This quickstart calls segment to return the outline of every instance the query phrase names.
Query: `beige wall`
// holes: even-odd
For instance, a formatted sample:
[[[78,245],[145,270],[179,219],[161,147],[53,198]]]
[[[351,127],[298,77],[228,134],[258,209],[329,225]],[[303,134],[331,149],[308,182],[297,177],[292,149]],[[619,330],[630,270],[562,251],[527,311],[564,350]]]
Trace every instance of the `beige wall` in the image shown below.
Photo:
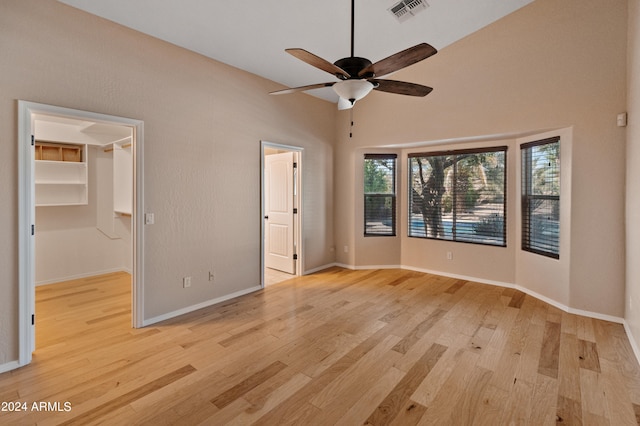
[[[538,0],[491,25],[446,48],[427,60],[395,74],[393,78],[433,86],[434,90],[428,97],[416,99],[376,92],[359,102],[354,111],[354,138],[349,138],[349,112],[339,114],[336,153],[336,205],[336,245],[354,244],[353,235],[361,231],[352,222],[356,210],[351,199],[358,203],[362,193],[351,172],[359,158],[355,153],[362,148],[424,142],[447,148],[459,139],[497,135],[486,139],[500,139],[499,135],[516,135],[558,128],[572,128],[572,175],[570,249],[568,264],[567,293],[562,303],[574,308],[617,317],[623,317],[625,284],[624,248],[625,129],[616,126],[616,114],[626,109],[626,73],[627,1]],[[509,251],[518,249],[511,244],[505,252],[495,248],[454,246],[464,254],[464,275],[487,280],[508,280],[516,275],[512,262],[501,263],[489,271],[484,263],[498,251],[505,260],[513,258]],[[438,271],[450,271],[444,254],[451,246],[440,241],[402,241],[402,264]],[[355,255],[337,250],[338,262],[358,266]],[[542,296],[552,297],[555,280],[551,276],[546,289],[538,289]],[[508,203],[518,203],[512,191]],[[367,261],[358,257],[357,261],[367,265]]]
[[[3,153],[0,157],[0,353],[0,365],[17,359],[18,299],[18,200],[17,99],[144,120],[145,211],[155,213],[155,225],[145,227],[145,320],[258,285],[260,281],[260,140],[303,147],[305,266],[310,270],[333,262],[333,141],[335,133],[335,106],[303,94],[286,97],[269,97],[267,92],[279,88],[274,83],[84,13],[52,0],[0,1],[0,143]],[[182,276],[192,276],[192,288],[182,289]],[[215,284],[208,283],[208,270],[215,271]]]
[[[628,51],[628,102],[627,153],[627,189],[626,224],[627,228],[626,241],[626,262],[626,307],[625,318],[636,343],[640,343],[640,261],[640,199],[640,59],[640,0],[629,0]]]

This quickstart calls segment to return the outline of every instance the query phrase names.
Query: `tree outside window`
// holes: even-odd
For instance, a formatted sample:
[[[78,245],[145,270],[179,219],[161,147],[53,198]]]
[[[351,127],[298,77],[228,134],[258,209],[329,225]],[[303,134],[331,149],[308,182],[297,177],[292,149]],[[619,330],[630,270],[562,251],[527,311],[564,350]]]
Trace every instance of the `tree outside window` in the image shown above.
[[[473,150],[462,150],[445,152],[410,154],[409,159],[409,237],[417,237],[506,246],[506,146]]]
[[[364,161],[364,221],[365,225],[364,236],[396,236],[396,154],[366,154]]]

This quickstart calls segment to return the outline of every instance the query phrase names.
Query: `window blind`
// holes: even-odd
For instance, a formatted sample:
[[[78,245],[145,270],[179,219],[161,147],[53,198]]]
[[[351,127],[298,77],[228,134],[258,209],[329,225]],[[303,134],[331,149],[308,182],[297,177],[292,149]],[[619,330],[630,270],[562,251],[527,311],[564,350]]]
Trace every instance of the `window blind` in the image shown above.
[[[364,236],[396,236],[396,154],[365,154],[364,161]]]
[[[554,137],[521,145],[522,167],[522,250],[558,259],[559,255],[560,220],[560,137]]]
[[[506,246],[506,146],[442,152],[409,154],[409,221],[408,232],[410,237],[439,239],[491,245]]]

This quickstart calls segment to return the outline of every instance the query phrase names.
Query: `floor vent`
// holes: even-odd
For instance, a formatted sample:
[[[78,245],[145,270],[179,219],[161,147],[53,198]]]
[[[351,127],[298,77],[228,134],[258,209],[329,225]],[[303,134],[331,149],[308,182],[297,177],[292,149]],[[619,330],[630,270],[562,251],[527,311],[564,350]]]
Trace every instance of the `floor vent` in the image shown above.
[[[424,0],[401,0],[390,8],[388,10],[397,18],[398,22],[403,22],[409,19],[414,16],[418,13],[426,9],[430,5]]]

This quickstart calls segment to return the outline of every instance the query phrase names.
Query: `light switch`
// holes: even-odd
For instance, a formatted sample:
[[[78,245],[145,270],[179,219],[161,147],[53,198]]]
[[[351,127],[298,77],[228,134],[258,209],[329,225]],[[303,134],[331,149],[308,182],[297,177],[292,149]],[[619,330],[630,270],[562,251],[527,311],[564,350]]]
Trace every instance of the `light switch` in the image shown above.
[[[145,225],[150,225],[154,224],[154,214],[152,213],[145,213],[145,217],[144,215],[145,221]]]

